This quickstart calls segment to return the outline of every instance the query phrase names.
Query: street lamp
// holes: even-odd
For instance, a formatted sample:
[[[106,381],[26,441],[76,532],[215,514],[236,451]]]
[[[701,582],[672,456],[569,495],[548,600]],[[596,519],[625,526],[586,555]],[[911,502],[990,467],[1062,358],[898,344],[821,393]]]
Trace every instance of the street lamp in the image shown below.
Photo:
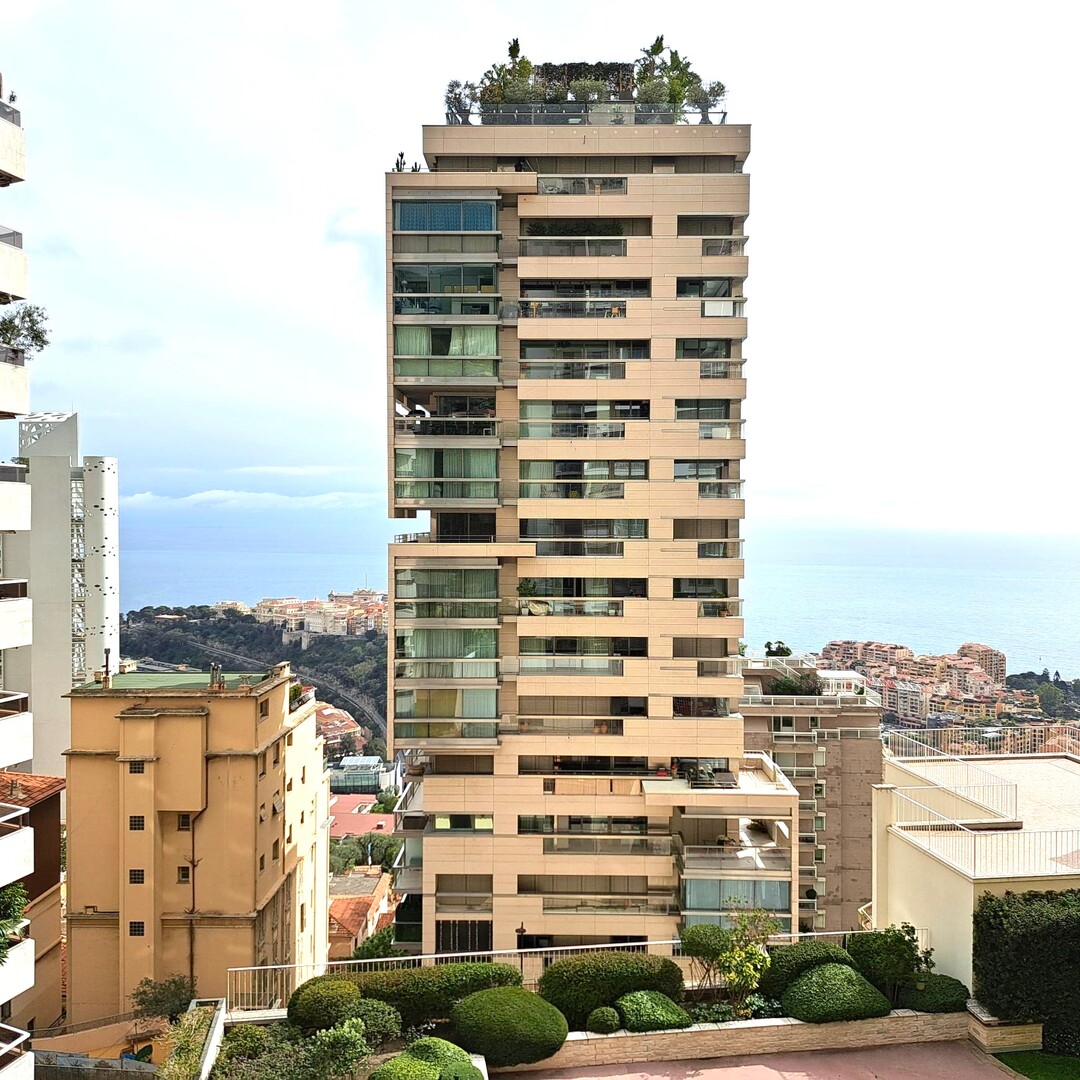
[[[519,958],[519,967],[523,978],[524,975],[523,962],[523,953],[522,951],[524,938],[527,932],[523,921],[515,931],[517,938],[517,946]]]

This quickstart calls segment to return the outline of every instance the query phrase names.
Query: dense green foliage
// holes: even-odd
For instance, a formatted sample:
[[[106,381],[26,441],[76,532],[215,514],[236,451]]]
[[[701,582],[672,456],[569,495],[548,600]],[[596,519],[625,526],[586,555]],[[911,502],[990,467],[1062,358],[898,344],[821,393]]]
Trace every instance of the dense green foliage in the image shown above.
[[[783,1008],[779,1001],[761,994],[751,994],[738,1006],[729,1001],[690,1004],[688,1008],[694,1023],[724,1023],[752,1019],[780,1018],[784,1015]]]
[[[454,1006],[450,1018],[454,1035],[465,1049],[484,1056],[489,1064],[498,1067],[537,1062],[555,1054],[564,1043],[568,1033],[567,1023],[560,1011],[536,994],[516,987],[503,987],[474,993]]]
[[[435,1065],[411,1056],[407,1053],[403,1053],[385,1062],[374,1070],[370,1075],[369,1080],[439,1080],[440,1074],[439,1070]]]
[[[186,1012],[170,1027],[169,1035],[172,1046],[171,1053],[158,1069],[156,1074],[164,1080],[198,1080],[200,1061],[214,1012],[214,1007],[201,1006]]]
[[[22,351],[26,359],[30,359],[38,352],[47,347],[50,341],[47,312],[43,307],[27,303],[12,305],[0,317],[0,345]]]
[[[602,1034],[609,1034],[621,1029],[621,1020],[617,1011],[614,1007],[602,1006],[590,1011],[585,1028],[587,1032]]]
[[[805,1022],[814,1023],[866,1019],[888,1015],[891,1009],[889,1000],[853,968],[837,963],[829,963],[806,970],[783,994],[782,1003],[786,1015]]]
[[[483,1073],[469,1061],[467,1062],[454,1062],[440,1068],[439,1080],[483,1080]]]
[[[386,716],[386,637],[373,631],[361,636],[312,635],[305,651],[298,642],[283,646],[281,627],[255,621],[254,616],[228,612],[216,619],[208,606],[148,607],[127,613],[121,624],[121,650],[123,655],[138,658],[149,657],[165,663],[189,665],[206,671],[212,659],[234,667],[242,662],[208,652],[204,646],[221,649],[249,658],[267,671],[274,664],[289,660],[295,673],[317,685],[320,699],[354,713],[357,709],[337,693],[338,688],[350,695],[369,698],[381,718]],[[157,623],[153,617],[158,614],[185,615],[184,622]],[[361,724],[369,723],[363,715],[355,716]]]
[[[24,918],[26,909],[29,903],[29,895],[25,887],[19,882],[14,882],[0,889],[0,964],[4,963],[10,948],[9,935],[13,935]]]
[[[914,984],[908,984],[901,987],[898,993],[897,1004],[902,1007],[924,1012],[965,1012],[967,1002],[971,995],[968,988],[959,980],[945,974],[929,973],[920,977],[926,987],[919,991]]]
[[[665,995],[657,991],[644,990],[631,992],[620,997],[616,1003],[616,1007],[624,1027],[630,1032],[644,1032],[689,1027],[693,1022],[691,1016],[680,1006]]]
[[[387,1002],[399,1011],[404,1026],[412,1026],[434,1020],[447,1019],[455,1002],[477,991],[500,986],[521,986],[521,973],[517,967],[499,963],[462,962],[443,964],[437,966],[358,971],[320,976],[305,983],[294,992],[289,1005],[291,1018],[294,1003],[310,986],[343,981],[356,985],[361,996]]]
[[[402,1031],[401,1016],[397,1009],[385,1002],[368,998],[360,998],[353,1007],[353,1015],[364,1023],[367,1041],[372,1048],[377,1049],[385,1043],[400,1036]]]
[[[1059,671],[1055,671],[1052,676],[1048,668],[1044,668],[1040,674],[1033,671],[1011,674],[1006,677],[1006,685],[1010,688],[1032,691],[1038,696],[1041,709],[1045,715],[1060,719],[1080,719],[1080,679],[1067,680],[1062,678]]]
[[[684,928],[681,934],[681,953],[691,959],[691,971],[700,996],[706,996],[721,985],[732,1004],[739,1008],[747,996],[757,988],[770,960],[766,947],[769,938],[779,930],[779,923],[767,912],[756,908],[738,912],[731,917],[729,926],[723,927],[713,924],[693,924]]]
[[[368,865],[369,844],[372,865],[381,865],[384,871],[389,871],[402,846],[402,840],[385,832],[369,832],[359,836],[338,840],[330,840],[330,864],[333,874],[344,874],[357,865]],[[376,806],[372,812],[382,812]]]
[[[441,1069],[445,1066],[455,1062],[470,1062],[469,1054],[460,1047],[444,1039],[433,1037],[423,1037],[412,1042],[409,1046],[407,1052],[414,1057],[432,1064]]]
[[[807,940],[788,945],[776,946],[769,950],[771,962],[760,982],[760,989],[763,994],[779,999],[788,988],[803,972],[826,963],[835,963],[855,966],[852,958],[848,952],[839,946],[821,941]]]
[[[179,973],[173,973],[158,982],[148,977],[142,979],[132,991],[130,997],[135,1017],[142,1018],[167,1017],[174,1021],[186,1011],[192,999],[196,997],[196,982]]]
[[[321,982],[311,981],[302,985],[290,998],[287,1013],[289,1022],[306,1031],[328,1029],[357,1016],[357,1005],[361,998],[360,990],[354,984],[344,981],[329,980]]]
[[[393,927],[388,927],[367,937],[352,953],[351,959],[377,959],[400,955],[407,955],[405,950],[393,948]]]
[[[316,1032],[312,1041],[311,1048],[315,1076],[335,1077],[340,1076],[351,1076],[356,1068],[365,1060],[370,1051],[365,1035],[365,1026],[362,1020],[354,1018],[328,1029]]]
[[[869,932],[848,935],[847,950],[859,972],[891,1001],[895,1001],[900,988],[911,982],[917,973],[928,971],[933,967],[930,950],[920,954],[915,927],[905,922],[899,927],[894,926]]]
[[[1035,1020],[1044,1022],[1044,1048],[1063,1053],[1080,1054],[1080,979],[1080,890],[1007,892],[1002,896],[982,895],[975,909],[973,931],[973,986],[975,997],[994,1014],[1005,1020]]]
[[[580,1030],[593,1010],[603,1005],[612,1005],[625,994],[638,990],[656,990],[673,999],[681,999],[683,992],[683,978],[681,970],[671,959],[652,954],[612,951],[579,954],[555,961],[544,972],[539,981],[539,991],[542,997],[558,1008],[575,1030]]]

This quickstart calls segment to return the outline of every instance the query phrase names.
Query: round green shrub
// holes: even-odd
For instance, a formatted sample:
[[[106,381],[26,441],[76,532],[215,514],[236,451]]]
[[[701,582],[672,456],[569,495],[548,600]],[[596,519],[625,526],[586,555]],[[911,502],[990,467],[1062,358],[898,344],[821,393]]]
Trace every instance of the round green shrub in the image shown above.
[[[230,1060],[247,1060],[254,1059],[268,1050],[278,1042],[268,1028],[261,1025],[249,1024],[240,1024],[226,1030],[219,1057],[226,1057]]]
[[[689,1014],[667,996],[657,991],[634,991],[619,998],[616,1006],[625,1028],[632,1032],[644,1032],[688,1027],[694,1022]]]
[[[803,972],[826,963],[836,963],[854,967],[854,961],[847,951],[836,945],[821,941],[810,940],[789,945],[773,947],[769,951],[770,963],[759,984],[759,993],[778,1000]]]
[[[374,1070],[369,1076],[369,1080],[439,1080],[440,1073],[437,1067],[427,1062],[403,1053],[385,1062]]]
[[[439,1080],[483,1080],[483,1072],[470,1062],[465,1063],[461,1062],[454,1062],[442,1068],[439,1075]]]
[[[601,1006],[591,1011],[587,1019],[586,1030],[592,1033],[609,1034],[621,1029],[621,1022],[617,1009],[607,1006]]]
[[[925,989],[920,991],[912,984],[901,987],[898,994],[898,1003],[901,1007],[930,1013],[963,1012],[971,995],[968,988],[959,980],[947,975],[929,973],[919,977],[925,982]]]
[[[808,1023],[819,1023],[865,1019],[885,1016],[892,1010],[889,1001],[861,975],[851,967],[836,963],[829,963],[807,970],[790,986],[781,999],[785,1013],[789,1016]]]
[[[857,970],[881,992],[894,999],[897,992],[917,970],[919,957],[914,928],[908,934],[903,927],[891,926],[883,929],[848,935],[846,946]]]
[[[360,998],[355,1005],[354,1016],[364,1022],[367,1042],[374,1049],[400,1036],[402,1030],[400,1013],[392,1006],[376,999]]]
[[[460,1047],[446,1040],[435,1037],[423,1037],[416,1040],[409,1045],[405,1053],[441,1068],[455,1062],[470,1063],[469,1054]]]
[[[497,1067],[532,1063],[543,1060],[556,1053],[565,1041],[568,1031],[567,1021],[559,1010],[538,995],[520,988],[504,987],[474,993],[454,1006],[450,1018],[452,1029],[461,1046],[474,1053],[485,1055],[488,1063]]]
[[[681,999],[683,992],[683,977],[681,969],[669,958],[647,953],[618,952],[614,950],[574,955],[554,962],[543,973],[539,982],[539,994],[560,1010],[574,1030],[581,1030],[592,1010],[601,1006],[612,1005],[625,994],[639,990],[655,990],[673,999]]]
[[[289,1021],[304,1030],[325,1030],[336,1026],[346,1020],[357,1017],[357,1005],[361,997],[359,989],[353,983],[337,980],[318,982],[312,980],[298,988],[290,998],[287,1011]]]

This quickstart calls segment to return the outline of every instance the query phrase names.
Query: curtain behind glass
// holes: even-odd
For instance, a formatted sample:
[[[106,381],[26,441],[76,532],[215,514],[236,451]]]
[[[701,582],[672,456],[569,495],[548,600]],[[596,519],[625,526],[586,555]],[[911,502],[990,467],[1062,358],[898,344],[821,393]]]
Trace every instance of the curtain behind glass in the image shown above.
[[[396,326],[394,329],[395,353],[407,356],[425,356],[431,354],[431,328],[427,326]]]
[[[488,659],[496,657],[496,631],[492,629],[440,629],[416,628],[398,634],[399,653],[406,658]]]
[[[495,231],[495,221],[494,204],[490,202],[467,202],[461,203],[462,213],[462,227],[464,231]]]
[[[466,325],[452,327],[449,351],[449,355],[458,356],[497,356],[497,327],[490,325]]]

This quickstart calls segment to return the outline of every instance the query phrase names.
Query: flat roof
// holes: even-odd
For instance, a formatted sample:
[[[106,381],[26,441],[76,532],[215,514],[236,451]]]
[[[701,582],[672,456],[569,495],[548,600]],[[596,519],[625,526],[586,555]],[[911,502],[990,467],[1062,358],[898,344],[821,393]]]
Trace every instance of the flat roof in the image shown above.
[[[138,671],[111,675],[111,687],[112,691],[169,690],[189,692],[200,691],[209,693],[210,672],[172,672],[164,673]],[[272,676],[272,672],[261,671],[257,672],[223,672],[218,677],[227,690],[235,690],[254,685],[263,682]],[[100,681],[90,681],[73,689],[76,694],[82,691],[101,691],[105,688]]]

